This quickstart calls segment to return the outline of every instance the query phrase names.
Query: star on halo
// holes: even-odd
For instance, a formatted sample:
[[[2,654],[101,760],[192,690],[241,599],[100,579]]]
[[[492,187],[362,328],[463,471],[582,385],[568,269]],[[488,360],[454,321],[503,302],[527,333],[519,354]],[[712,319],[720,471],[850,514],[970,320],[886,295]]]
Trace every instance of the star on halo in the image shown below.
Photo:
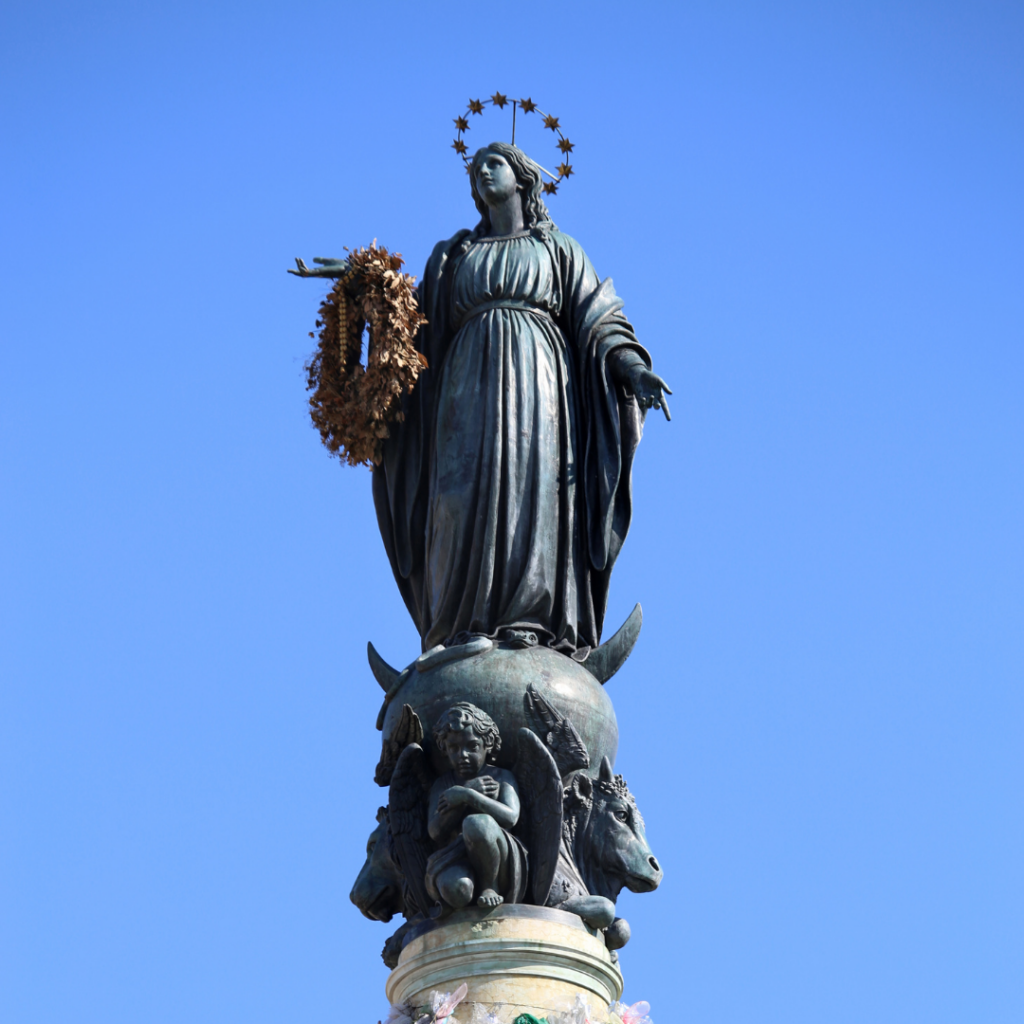
[[[576,172],[569,160],[576,146],[563,134],[558,117],[547,114],[529,97],[509,101],[507,94],[496,92],[487,99],[470,99],[465,113],[453,119],[458,135],[451,145],[463,162],[467,173],[471,173],[471,162],[463,136],[470,128],[471,115],[482,115],[487,104],[503,109],[511,102],[513,106],[512,131],[515,136],[515,120],[514,115],[516,107],[521,108],[524,114],[535,112],[543,119],[543,126],[557,135],[557,144],[562,159],[557,165],[557,176],[544,171],[553,180],[542,183],[542,193],[548,196],[557,194],[560,185]]]

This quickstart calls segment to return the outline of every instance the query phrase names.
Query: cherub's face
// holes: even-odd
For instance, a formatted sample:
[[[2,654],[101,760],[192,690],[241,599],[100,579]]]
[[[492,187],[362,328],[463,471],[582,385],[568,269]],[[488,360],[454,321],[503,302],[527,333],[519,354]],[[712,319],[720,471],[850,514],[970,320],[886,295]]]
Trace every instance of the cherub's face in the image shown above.
[[[467,779],[477,776],[485,766],[488,750],[479,735],[473,729],[468,728],[449,733],[445,741],[445,749],[452,768],[459,777]]]

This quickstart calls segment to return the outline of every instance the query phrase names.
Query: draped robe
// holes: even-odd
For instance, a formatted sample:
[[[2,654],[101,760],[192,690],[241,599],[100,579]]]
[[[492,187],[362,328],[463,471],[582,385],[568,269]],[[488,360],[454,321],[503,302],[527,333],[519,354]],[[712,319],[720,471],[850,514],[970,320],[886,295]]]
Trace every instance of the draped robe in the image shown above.
[[[609,278],[601,282],[578,242],[551,228],[496,239],[465,231],[435,246],[417,293],[426,321],[417,342],[428,363],[385,444],[382,462],[373,471],[373,494],[382,538],[403,599],[420,633],[424,650],[473,635],[496,637],[507,628],[534,631],[541,642],[578,657],[599,644],[611,571],[628,529],[631,513],[631,467],[644,419],[636,401],[613,382],[608,361],[621,348],[633,349],[650,367],[650,358],[639,344]]]

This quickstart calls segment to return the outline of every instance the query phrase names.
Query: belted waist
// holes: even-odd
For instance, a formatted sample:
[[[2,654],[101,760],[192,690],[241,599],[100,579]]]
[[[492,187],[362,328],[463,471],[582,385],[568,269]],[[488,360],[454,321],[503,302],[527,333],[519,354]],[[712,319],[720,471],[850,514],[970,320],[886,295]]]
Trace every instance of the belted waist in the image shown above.
[[[503,299],[485,302],[472,308],[462,315],[455,326],[456,332],[471,319],[483,313],[496,309],[509,309],[527,312],[543,319],[552,320],[550,313],[545,308],[520,300]]]

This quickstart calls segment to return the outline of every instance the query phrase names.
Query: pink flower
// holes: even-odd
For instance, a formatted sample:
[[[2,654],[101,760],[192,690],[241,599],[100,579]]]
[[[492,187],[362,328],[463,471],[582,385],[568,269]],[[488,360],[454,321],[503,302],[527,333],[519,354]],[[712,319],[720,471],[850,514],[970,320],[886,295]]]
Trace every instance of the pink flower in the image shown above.
[[[468,990],[467,984],[463,983],[455,992],[442,995],[438,993],[433,993],[434,1024],[444,1024],[452,1014],[459,1003],[466,997]]]
[[[648,1002],[644,1001],[640,1001],[630,1006],[626,1006],[619,1004],[618,1014],[623,1022],[623,1024],[652,1024],[649,1017],[650,1007]]]

